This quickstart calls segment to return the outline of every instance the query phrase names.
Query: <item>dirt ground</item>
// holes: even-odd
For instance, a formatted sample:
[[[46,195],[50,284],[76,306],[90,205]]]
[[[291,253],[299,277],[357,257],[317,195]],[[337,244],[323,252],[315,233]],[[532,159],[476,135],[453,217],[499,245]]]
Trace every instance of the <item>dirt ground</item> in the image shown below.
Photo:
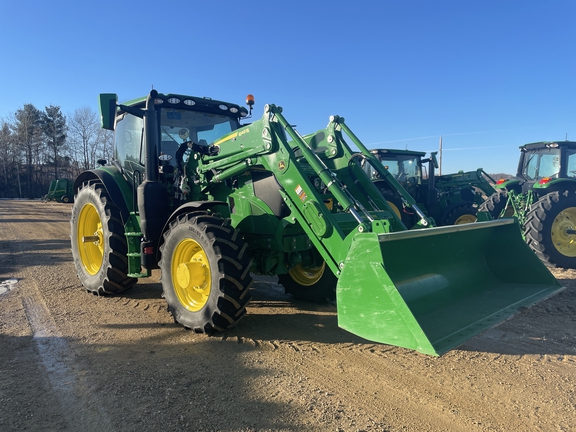
[[[216,337],[194,334],[173,323],[162,298],[158,273],[117,297],[97,297],[82,289],[73,268],[69,237],[69,204],[5,200],[0,202],[0,425],[1,431],[352,431],[576,431],[576,271],[551,270],[567,289],[438,358],[400,348],[368,342],[337,328],[335,305],[320,306],[292,300],[272,278],[257,277],[253,290],[253,300],[243,321],[230,332]]]

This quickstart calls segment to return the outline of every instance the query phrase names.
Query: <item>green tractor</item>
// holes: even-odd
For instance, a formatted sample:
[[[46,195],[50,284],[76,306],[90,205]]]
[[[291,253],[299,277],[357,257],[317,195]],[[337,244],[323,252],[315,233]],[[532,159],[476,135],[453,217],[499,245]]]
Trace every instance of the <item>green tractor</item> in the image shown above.
[[[436,176],[435,171],[438,167],[436,152],[432,152],[429,158],[425,158],[426,153],[408,150],[386,149],[375,149],[370,151],[394,177],[415,200],[418,204],[439,226],[452,225],[475,222],[477,218],[478,206],[484,202],[486,196],[492,195],[495,191],[491,184],[495,181],[480,168],[476,171]],[[374,170],[369,163],[363,167],[394,210],[402,219],[407,226],[411,226],[416,222],[413,212],[402,202],[401,197],[393,187]]]
[[[73,184],[73,180],[63,178],[61,179],[52,180],[50,184],[48,194],[43,197],[43,201],[54,201],[64,203],[69,203],[73,202],[74,195]]]
[[[555,142],[538,142],[520,146],[520,157],[516,176],[510,179],[499,179],[495,185],[496,191],[480,206],[481,210],[489,212],[493,218],[514,217],[518,219],[526,242],[541,260],[549,265],[564,268],[576,268],[576,141],[557,141]]]
[[[71,243],[76,272],[85,289],[95,294],[119,294],[159,268],[164,298],[176,322],[196,332],[208,334],[224,331],[237,324],[246,315],[253,274],[276,275],[288,293],[310,301],[336,296],[338,326],[368,340],[405,347],[435,356],[443,353],[563,288],[522,241],[516,220],[510,219],[436,228],[411,197],[338,116],[332,116],[326,128],[302,137],[285,118],[279,106],[265,105],[262,118],[243,125],[252,112],[253,98],[247,98],[249,109],[228,102],[176,94],[161,94],[154,90],[146,97],[118,105],[116,94],[100,94],[102,127],[116,132],[114,157],[108,164],[82,173],[75,181],[76,200],[71,213]],[[408,230],[360,166],[370,162],[381,177],[387,179],[418,218],[415,229]],[[362,151],[354,154],[344,137]]]

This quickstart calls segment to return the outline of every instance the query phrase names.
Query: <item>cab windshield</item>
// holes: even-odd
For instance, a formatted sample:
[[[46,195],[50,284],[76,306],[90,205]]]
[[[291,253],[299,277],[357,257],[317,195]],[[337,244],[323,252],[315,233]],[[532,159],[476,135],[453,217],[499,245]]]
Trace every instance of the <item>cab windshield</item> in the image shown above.
[[[379,157],[382,165],[393,175],[395,179],[402,182],[407,180],[409,178],[421,178],[421,173],[419,168],[418,157],[410,155],[383,155]],[[370,174],[371,178],[377,177],[377,173],[374,169],[370,168],[372,172]]]
[[[524,155],[524,162],[523,175],[529,180],[538,180],[545,177],[557,177],[560,170],[560,148],[552,148],[550,149],[541,149],[529,151]]]
[[[180,145],[184,142],[190,141],[202,145],[209,145],[219,138],[239,127],[238,121],[233,117],[209,113],[176,109],[167,109],[163,108],[160,112],[161,120],[160,126],[161,142],[160,154],[168,154],[174,157]]]

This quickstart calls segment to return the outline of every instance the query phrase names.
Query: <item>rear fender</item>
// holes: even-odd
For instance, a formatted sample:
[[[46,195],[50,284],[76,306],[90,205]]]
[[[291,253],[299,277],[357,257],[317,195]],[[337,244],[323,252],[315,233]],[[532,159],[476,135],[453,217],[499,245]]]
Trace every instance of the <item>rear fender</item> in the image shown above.
[[[517,179],[507,179],[509,180],[499,179],[494,186],[495,189],[501,189],[514,190],[519,188],[522,182],[521,180]]]
[[[559,191],[564,191],[568,190],[571,191],[576,190],[576,179],[566,178],[562,178],[560,179],[553,179],[546,183],[542,184],[536,182],[533,186],[533,190],[535,194],[539,197],[552,192]]]
[[[83,183],[90,181],[98,180],[102,182],[113,202],[118,208],[121,214],[122,222],[126,224],[132,211],[135,198],[132,189],[118,168],[111,166],[95,169],[82,172],[75,180],[73,188],[74,196]]]

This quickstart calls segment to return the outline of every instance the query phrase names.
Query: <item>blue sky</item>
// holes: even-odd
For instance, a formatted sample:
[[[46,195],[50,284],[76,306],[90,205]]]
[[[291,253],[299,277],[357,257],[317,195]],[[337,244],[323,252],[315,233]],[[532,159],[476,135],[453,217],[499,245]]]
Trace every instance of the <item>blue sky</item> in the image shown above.
[[[145,95],[153,86],[160,92],[205,96],[243,104],[248,92],[256,96],[255,117],[261,117],[266,102],[282,106],[286,117],[303,135],[324,127],[333,113],[344,117],[348,125],[369,148],[399,148],[434,152],[443,136],[443,173],[483,168],[490,173],[515,173],[520,144],[545,140],[576,139],[576,2],[572,0],[533,1],[477,0],[440,1],[424,0],[338,1],[197,1],[193,0],[153,1],[54,1],[0,0],[0,40],[3,57],[0,68],[0,118],[6,118],[28,102],[41,109],[48,105],[59,105],[67,116],[85,105],[97,110],[97,94],[115,91],[122,101]]]

